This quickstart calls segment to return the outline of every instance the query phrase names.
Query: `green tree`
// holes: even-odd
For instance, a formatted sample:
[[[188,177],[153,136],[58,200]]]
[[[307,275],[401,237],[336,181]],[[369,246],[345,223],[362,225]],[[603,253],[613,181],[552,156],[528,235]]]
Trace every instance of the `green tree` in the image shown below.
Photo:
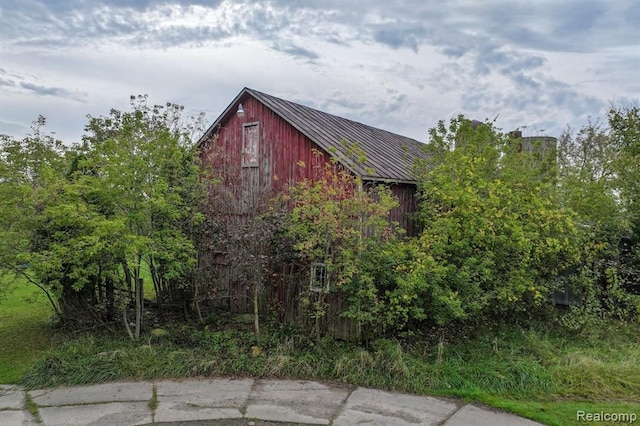
[[[7,135],[0,135],[0,268],[6,272],[10,272],[25,278],[44,292],[56,313],[61,314],[57,299],[57,293],[36,275],[29,255],[33,242],[34,217],[42,210],[41,200],[51,188],[64,179],[66,147],[51,135],[44,132],[46,119],[41,116],[33,122],[32,133],[19,140],[12,138]]]
[[[202,193],[200,186],[200,169],[191,137],[199,122],[182,118],[182,107],[173,104],[149,106],[145,96],[132,97],[132,112],[112,110],[107,117],[90,117],[83,143],[68,149],[36,128],[33,134],[20,141],[3,137],[0,178],[3,201],[0,220],[4,226],[0,239],[4,249],[0,265],[24,275],[47,293],[62,318],[83,321],[112,321],[118,309],[124,314],[124,323],[132,338],[138,339],[142,325],[143,287],[141,268],[144,263],[149,266],[158,301],[188,304],[192,298],[195,258],[194,241],[201,218],[198,207]],[[130,331],[125,298],[118,296],[133,290],[136,307],[134,331]],[[37,124],[45,124],[42,118]]]
[[[132,97],[132,112],[112,110],[107,117],[90,117],[86,129],[87,135],[79,149],[78,169],[73,175],[92,204],[114,228],[120,250],[115,263],[121,268],[127,288],[135,290],[136,311],[134,338],[138,339],[141,327],[143,298],[143,282],[141,278],[141,268],[144,262],[148,265],[158,302],[179,302],[186,307],[192,298],[196,254],[193,241],[202,216],[197,210],[201,195],[198,164],[192,137],[200,122],[183,120],[181,106],[169,103],[165,106],[148,105],[146,96]]]
[[[565,130],[559,139],[558,159],[559,171],[559,201],[565,206],[572,209],[578,216],[579,220],[589,231],[596,240],[615,248],[622,232],[628,224],[622,213],[618,194],[617,163],[620,152],[619,147],[613,142],[608,130],[599,123],[590,120],[574,134],[570,129]]]
[[[640,242],[640,105],[630,105],[625,107],[611,107],[608,113],[608,119],[611,132],[610,136],[614,145],[619,151],[619,155],[615,163],[615,167],[618,177],[617,185],[620,191],[621,200],[629,218],[630,224],[634,232],[636,242]]]
[[[453,320],[475,320],[480,316],[514,314],[549,303],[553,277],[579,259],[578,232],[572,211],[559,207],[555,195],[555,173],[552,158],[542,158],[538,152],[521,149],[522,140],[500,133],[490,122],[482,123],[469,121],[460,116],[447,125],[443,122],[430,131],[429,149],[435,154],[435,164],[419,164],[416,171],[421,181],[420,189],[422,200],[420,214],[424,230],[414,244],[417,255],[407,267],[407,279],[419,292],[425,316],[441,325]]]
[[[383,330],[402,330],[409,320],[420,314],[415,307],[415,292],[405,286],[406,282],[397,279],[403,262],[412,255],[396,238],[397,224],[390,223],[389,212],[399,204],[387,186],[368,184],[344,170],[336,163],[327,163],[325,167],[316,171],[317,177],[313,180],[305,180],[290,188],[290,195],[293,206],[287,232],[294,242],[294,248],[302,259],[316,267],[312,270],[319,279],[316,285],[322,287],[324,278],[329,280],[330,291],[342,292],[350,303],[342,315],[358,321],[365,331],[379,333]],[[316,320],[325,314],[324,288],[317,288],[317,292],[308,294]]]

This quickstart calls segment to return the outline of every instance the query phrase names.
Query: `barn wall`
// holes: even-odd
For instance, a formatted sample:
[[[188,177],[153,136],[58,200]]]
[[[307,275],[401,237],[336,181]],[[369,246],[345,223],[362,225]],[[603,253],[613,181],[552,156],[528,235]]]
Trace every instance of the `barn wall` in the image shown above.
[[[244,226],[254,214],[264,209],[270,198],[303,179],[316,179],[330,158],[329,154],[317,155],[314,151],[321,152],[318,146],[265,106],[251,97],[241,99],[245,113],[244,118],[237,117],[234,108],[209,144],[204,145],[201,153],[204,162],[212,166],[213,177],[220,180],[223,184],[211,186],[210,208],[225,218],[227,229]],[[239,256],[233,251],[240,248],[217,245],[214,241],[201,253],[202,269],[208,271],[203,283],[202,296],[203,305],[215,299],[211,307],[220,308],[239,313],[252,312],[250,283],[247,279],[246,272],[237,272],[243,266],[234,262]],[[275,309],[284,309],[278,314],[283,322],[291,322],[309,326],[310,316],[301,300],[308,292],[309,280],[308,271],[294,271],[290,265],[283,265],[270,281],[282,279],[282,283],[266,282],[260,306],[263,313]],[[356,322],[339,316],[347,304],[342,293],[330,293],[323,296],[328,306],[328,311],[321,324],[323,332],[337,338],[354,339],[361,333]],[[413,214],[416,209],[415,184],[390,184],[391,191],[399,200],[400,206],[392,210],[390,220],[396,221],[412,236],[415,232]],[[243,125],[258,123],[258,155],[257,167],[243,167]]]
[[[394,196],[398,198],[399,206],[393,209],[390,213],[390,219],[394,222],[398,222],[405,231],[407,236],[414,236],[418,233],[417,224],[417,204],[416,185],[403,183],[403,184],[391,184],[391,190]]]
[[[291,185],[306,178],[313,179],[318,169],[331,160],[327,152],[317,156],[314,152],[322,152],[318,146],[276,114],[252,97],[248,97],[242,101],[246,116],[241,118],[233,113],[218,131],[218,136],[214,143],[206,147],[203,153],[206,162],[213,165],[215,175],[223,181],[227,189],[238,200],[245,200],[245,208],[256,207],[270,197],[286,189],[287,185]],[[258,167],[242,167],[243,133],[243,124],[258,123],[259,129],[259,142]]]

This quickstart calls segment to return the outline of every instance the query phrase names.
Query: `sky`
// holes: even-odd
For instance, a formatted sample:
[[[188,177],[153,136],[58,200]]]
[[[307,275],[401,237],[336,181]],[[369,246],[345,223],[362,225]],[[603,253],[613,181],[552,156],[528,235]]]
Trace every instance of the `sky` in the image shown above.
[[[31,123],[40,115],[47,117],[47,129],[68,145],[81,140],[88,116],[107,115],[111,108],[128,110],[130,95],[147,94],[152,103],[178,102],[190,116],[204,112],[210,124],[245,86],[312,107],[427,142],[428,129],[461,113],[471,119],[492,120],[506,132],[518,128],[526,135],[557,135],[568,126],[579,128],[590,118],[603,119],[609,106],[637,102],[640,93],[640,0],[447,0],[349,0],[197,1],[175,0],[0,0],[0,132],[20,139],[29,132]]]

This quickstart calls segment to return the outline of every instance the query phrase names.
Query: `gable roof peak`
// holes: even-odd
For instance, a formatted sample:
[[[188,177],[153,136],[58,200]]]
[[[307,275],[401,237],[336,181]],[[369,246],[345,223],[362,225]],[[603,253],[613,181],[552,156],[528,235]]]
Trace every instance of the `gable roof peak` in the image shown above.
[[[216,120],[201,139],[209,138],[215,129],[228,115],[238,103],[248,95],[259,101],[325,151],[336,158],[341,164],[365,180],[373,180],[415,183],[415,178],[412,173],[412,166],[415,158],[427,158],[427,155],[422,148],[423,144],[414,139],[315,109],[311,107],[277,97],[245,86],[223,113]]]

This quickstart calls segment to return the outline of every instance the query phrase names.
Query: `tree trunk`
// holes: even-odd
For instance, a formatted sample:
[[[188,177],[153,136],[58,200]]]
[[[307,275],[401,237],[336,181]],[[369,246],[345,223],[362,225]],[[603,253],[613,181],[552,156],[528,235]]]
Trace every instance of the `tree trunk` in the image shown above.
[[[143,289],[143,278],[137,277],[137,283],[135,296],[136,302],[136,307],[135,330],[135,341],[139,340],[142,322],[143,306],[144,306],[143,299],[144,294]]]
[[[253,305],[254,321],[254,330],[257,342],[259,341],[260,335],[259,312],[259,285],[256,280],[254,283]]]
[[[113,279],[111,277],[107,277],[105,282],[106,304],[106,318],[109,322],[114,320],[115,314],[114,303],[115,305],[115,291]]]
[[[143,280],[140,276],[140,270],[141,258],[139,255],[136,260],[136,263],[134,271],[135,293],[135,340],[139,340],[140,335],[140,331],[142,323],[143,298],[144,294],[143,289]]]

